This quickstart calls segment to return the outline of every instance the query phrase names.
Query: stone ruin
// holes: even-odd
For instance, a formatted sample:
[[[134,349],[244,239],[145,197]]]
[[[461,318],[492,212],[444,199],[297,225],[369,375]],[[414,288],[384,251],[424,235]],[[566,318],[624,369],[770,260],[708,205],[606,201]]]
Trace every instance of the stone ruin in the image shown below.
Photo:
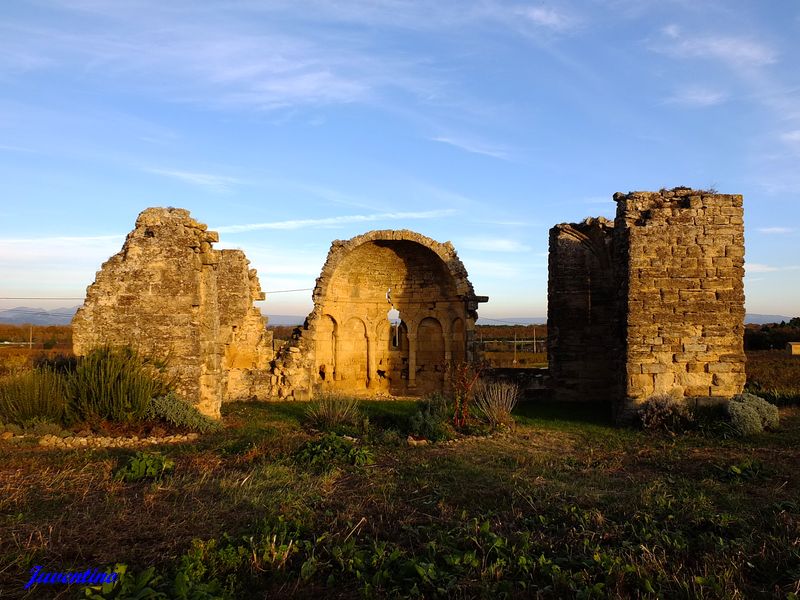
[[[171,208],[148,208],[140,214],[121,251],[104,263],[73,321],[74,352],[79,356],[101,345],[130,345],[147,355],[166,359],[170,375],[176,379],[179,393],[193,402],[203,414],[219,417],[221,402],[244,399],[310,399],[316,391],[329,390],[360,394],[422,394],[446,388],[445,364],[471,358],[478,303],[488,299],[475,295],[465,269],[450,242],[442,244],[409,230],[373,231],[346,241],[334,241],[313,293],[314,307],[305,324],[288,343],[274,353],[271,333],[266,328],[266,320],[252,302],[264,299],[257,276],[241,250],[213,250],[219,236],[191,218],[187,210]],[[393,309],[398,322],[393,325],[388,318]]]
[[[76,356],[102,345],[132,345],[145,355],[168,360],[170,374],[177,382],[179,392],[193,401],[202,413],[218,416],[221,399],[249,397],[264,398],[262,369],[273,359],[271,334],[265,328],[265,321],[252,301],[264,299],[256,273],[240,250],[214,250],[211,244],[218,241],[218,234],[191,218],[187,210],[151,208],[140,213],[134,230],[128,235],[121,251],[103,264],[93,284],[88,287],[85,302],[73,319],[73,345]]]
[[[422,394],[443,390],[447,383],[445,365],[471,359],[478,303],[489,299],[475,296],[465,268],[449,241],[443,244],[409,230],[369,232],[345,242],[334,241],[313,293],[314,308],[308,319],[308,337],[313,347],[315,366],[312,378],[318,388],[354,392],[388,393],[393,395]],[[394,325],[388,318],[391,310],[396,311]]]
[[[678,188],[671,191],[616,193],[617,211],[614,222],[599,217],[576,224],[560,224],[550,230],[548,305],[548,342],[549,366],[555,398],[567,401],[611,401],[617,421],[629,421],[637,405],[654,394],[669,394],[683,398],[728,398],[742,391],[745,382],[744,325],[744,242],[742,196]]]
[[[252,302],[265,299],[255,271],[240,250],[214,250],[218,236],[181,209],[150,208],[140,214],[121,251],[104,263],[73,321],[74,350],[78,356],[99,345],[133,345],[145,354],[165,358],[183,396],[193,401],[204,414],[219,417],[221,402],[244,399],[308,400],[321,390],[368,395],[419,395],[447,389],[446,364],[471,360],[478,304],[489,299],[476,295],[454,248],[407,230],[373,231],[346,241],[334,241],[313,293],[314,307],[305,324],[276,353],[264,318]],[[639,404],[656,393],[689,398],[726,398],[741,392],[745,381],[743,264],[744,252],[742,197],[675,187],[672,191],[616,193],[617,213],[614,221],[592,217],[581,223],[556,225],[550,232],[548,304],[548,355],[553,394],[558,400],[611,402],[617,421],[628,421]]]

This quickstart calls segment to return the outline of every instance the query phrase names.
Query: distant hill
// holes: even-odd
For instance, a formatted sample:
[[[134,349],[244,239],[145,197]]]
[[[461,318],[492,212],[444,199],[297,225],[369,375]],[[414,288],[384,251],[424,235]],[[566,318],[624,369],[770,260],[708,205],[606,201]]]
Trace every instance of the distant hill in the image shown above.
[[[17,307],[9,309],[0,309],[0,323],[46,325],[62,325],[69,324],[79,306],[65,307],[50,310],[32,307]],[[480,317],[477,322],[478,325],[519,325],[546,324],[546,317],[514,317],[494,318]],[[752,324],[762,324],[787,322],[792,318],[784,315],[775,315],[752,313],[748,313],[745,318],[745,323]],[[302,325],[306,317],[305,315],[266,315],[269,319],[269,325],[286,326]]]
[[[268,315],[264,314],[268,317],[268,325],[277,326],[294,326],[303,325],[303,324],[307,316],[285,315]]]
[[[763,325],[761,324],[779,323],[783,321],[790,322],[791,317],[780,315],[770,315],[764,314],[748,313],[745,317],[745,324],[756,324]]]
[[[496,319],[484,317],[480,317],[477,321],[477,325],[533,325],[546,324],[548,318],[544,317],[505,317]]]
[[[63,307],[49,310],[41,308],[23,307],[17,307],[9,309],[0,309],[0,323],[17,324],[50,325],[66,325],[70,323],[79,306],[72,307]]]

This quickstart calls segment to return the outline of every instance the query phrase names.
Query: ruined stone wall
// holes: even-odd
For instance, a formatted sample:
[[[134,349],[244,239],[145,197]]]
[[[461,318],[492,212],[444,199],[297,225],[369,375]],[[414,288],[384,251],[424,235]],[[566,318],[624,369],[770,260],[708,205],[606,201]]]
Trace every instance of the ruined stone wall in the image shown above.
[[[443,389],[446,384],[446,364],[470,358],[478,303],[487,299],[475,296],[464,267],[450,243],[441,244],[414,232],[388,230],[370,232],[347,241],[334,241],[314,292],[315,307],[308,320],[308,338],[313,346],[313,366],[308,380],[315,389],[345,391],[352,393],[422,394]],[[391,309],[399,311],[398,323],[392,324],[388,317]]]
[[[720,194],[677,188],[671,191],[616,194],[617,214],[615,222],[616,274],[620,286],[619,305],[620,322],[623,327],[625,395],[619,416],[623,419],[642,401],[651,395],[661,393],[690,397],[728,397],[741,392],[745,381],[745,357],[743,349],[744,319],[744,241],[742,196]]]
[[[551,230],[548,323],[549,361],[556,397],[563,399],[610,400],[618,420],[629,420],[637,406],[651,395],[665,393],[680,397],[729,397],[741,391],[745,380],[743,264],[744,256],[742,197],[677,188],[669,191],[616,194],[617,214],[613,227],[604,220],[587,219],[584,223],[559,225]]]
[[[273,358],[272,343],[272,333],[266,330],[266,319],[252,302],[266,299],[261,289],[256,270],[249,268],[249,262],[241,250],[219,250],[219,263],[217,271],[220,334],[223,347],[222,368],[227,378],[224,401],[244,399],[267,399],[271,394],[267,371]]]
[[[239,251],[215,251],[212,246],[219,236],[182,209],[148,208],[139,215],[134,230],[128,235],[121,251],[104,263],[87,291],[86,299],[73,320],[73,342],[75,353],[81,355],[100,345],[129,345],[148,355],[167,359],[170,373],[178,381],[178,391],[207,415],[218,417],[221,400],[256,395],[246,371],[259,368],[271,359],[271,342],[264,332],[264,321],[252,306],[252,299],[262,298],[255,272],[247,269],[247,261]],[[228,372],[234,374],[229,383]]]
[[[617,288],[613,277],[612,256],[613,224],[605,219],[586,219],[583,223],[558,225],[550,230],[549,251],[548,324],[549,373],[559,384],[554,390],[555,399],[566,401],[607,401],[618,393],[618,379],[616,374],[619,358],[618,338],[614,330],[616,314]]]

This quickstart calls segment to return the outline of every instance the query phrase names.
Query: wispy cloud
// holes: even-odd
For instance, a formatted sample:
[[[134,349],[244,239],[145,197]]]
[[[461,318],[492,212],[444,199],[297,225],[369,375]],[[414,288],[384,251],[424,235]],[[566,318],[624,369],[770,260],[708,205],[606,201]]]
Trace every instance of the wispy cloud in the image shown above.
[[[219,191],[227,191],[234,185],[242,183],[241,180],[231,177],[205,173],[176,170],[154,169],[146,169],[147,172],[171,178],[197,186],[213,189]]]
[[[785,142],[790,143],[800,143],[800,129],[796,130],[790,131],[781,134],[780,138]]]
[[[557,31],[564,31],[571,28],[575,25],[575,20],[565,12],[556,9],[552,7],[542,6],[537,6],[533,7],[520,7],[514,12],[538,26],[543,27]]]
[[[703,108],[721,104],[727,100],[727,94],[721,90],[706,87],[690,86],[679,90],[671,96],[665,100],[665,104],[670,104],[692,108]]]
[[[758,263],[746,263],[745,268],[747,273],[764,273],[795,270],[800,270],[800,266],[796,265],[784,266],[776,266]]]
[[[488,252],[499,252],[514,253],[527,252],[532,249],[528,246],[514,240],[503,238],[483,238],[467,238],[460,242],[458,246],[467,249]]]
[[[291,230],[313,228],[328,228],[346,224],[383,221],[430,219],[440,218],[453,215],[458,211],[454,209],[437,210],[412,212],[397,212],[366,215],[348,215],[315,219],[308,219],[292,220],[213,227],[217,232],[230,234],[261,230]]]
[[[477,142],[448,136],[437,136],[437,137],[428,138],[432,141],[449,145],[470,153],[484,155],[499,159],[505,160],[509,160],[509,154],[506,149]]]
[[[95,236],[57,236],[25,238],[0,239],[0,263],[34,265],[69,262],[84,260],[94,260],[97,265],[119,250],[125,238],[125,235],[97,235]]]
[[[29,148],[18,146],[12,145],[0,144],[0,151],[15,152],[27,153],[31,153],[36,152]]]
[[[791,233],[795,230],[787,227],[766,227],[762,228],[758,228],[758,232],[766,234],[786,234]]]
[[[520,268],[516,265],[498,261],[490,261],[479,259],[464,259],[465,264],[468,269],[471,278],[479,277],[486,279],[511,279],[518,280],[521,274]]]
[[[708,35],[684,35],[681,29],[671,24],[661,31],[663,39],[651,45],[655,51],[678,58],[709,59],[717,60],[732,68],[754,68],[766,66],[777,62],[777,52],[767,44],[742,36]]]

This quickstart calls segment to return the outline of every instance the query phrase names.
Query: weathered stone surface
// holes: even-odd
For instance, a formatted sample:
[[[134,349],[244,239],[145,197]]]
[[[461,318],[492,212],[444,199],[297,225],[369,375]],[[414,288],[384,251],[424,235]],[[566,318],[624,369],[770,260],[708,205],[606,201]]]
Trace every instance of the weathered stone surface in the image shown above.
[[[314,309],[307,319],[307,356],[313,356],[313,367],[308,373],[308,383],[315,388],[361,393],[421,394],[442,389],[446,382],[445,365],[471,357],[478,303],[487,299],[475,295],[464,266],[449,241],[443,244],[409,230],[384,230],[370,232],[346,241],[334,241],[313,293]],[[399,323],[393,326],[388,317],[391,308],[399,311]]]
[[[193,219],[187,210],[171,208],[148,208],[140,214],[121,251],[105,262],[87,291],[87,298],[73,320],[73,341],[75,353],[81,355],[100,345],[132,345],[144,354],[167,359],[171,375],[178,381],[178,391],[207,415],[218,418],[221,400],[257,396],[250,372],[267,367],[272,357],[271,339],[265,329],[265,321],[251,301],[262,298],[255,271],[250,271],[243,253],[236,250],[215,251],[212,246],[219,236]]]
[[[580,224],[560,225],[551,230],[548,324],[551,370],[558,398],[612,399],[618,420],[628,420],[636,406],[655,392],[686,396],[726,396],[741,392],[745,380],[743,343],[744,323],[743,261],[744,251],[742,196],[678,189],[613,195],[618,209],[614,224],[591,219]],[[603,359],[606,369],[598,373],[598,359]],[[610,299],[607,290],[616,290]]]
[[[612,245],[613,223],[602,218],[588,219],[581,223],[556,225],[550,232],[548,311],[549,372],[557,385],[554,390],[556,399],[568,401],[602,401],[613,395],[618,383],[615,376],[617,368],[616,354],[611,348],[616,340],[612,329],[615,316],[616,289],[612,269]]]
[[[315,305],[304,330],[298,328],[290,341],[273,354],[271,334],[265,330],[266,320],[252,302],[264,299],[255,271],[240,250],[214,250],[212,245],[219,237],[180,208],[151,208],[142,212],[121,251],[104,263],[73,321],[74,350],[79,356],[100,345],[133,345],[144,354],[165,358],[182,394],[207,415],[219,418],[221,401],[245,399],[309,400],[319,388],[352,392],[420,394],[442,389],[445,382],[445,363],[470,357],[478,303],[487,299],[475,296],[464,267],[449,241],[445,245],[408,230],[373,231],[346,241],[334,241],[314,292]],[[392,307],[400,311],[401,324],[393,328],[387,316]]]

